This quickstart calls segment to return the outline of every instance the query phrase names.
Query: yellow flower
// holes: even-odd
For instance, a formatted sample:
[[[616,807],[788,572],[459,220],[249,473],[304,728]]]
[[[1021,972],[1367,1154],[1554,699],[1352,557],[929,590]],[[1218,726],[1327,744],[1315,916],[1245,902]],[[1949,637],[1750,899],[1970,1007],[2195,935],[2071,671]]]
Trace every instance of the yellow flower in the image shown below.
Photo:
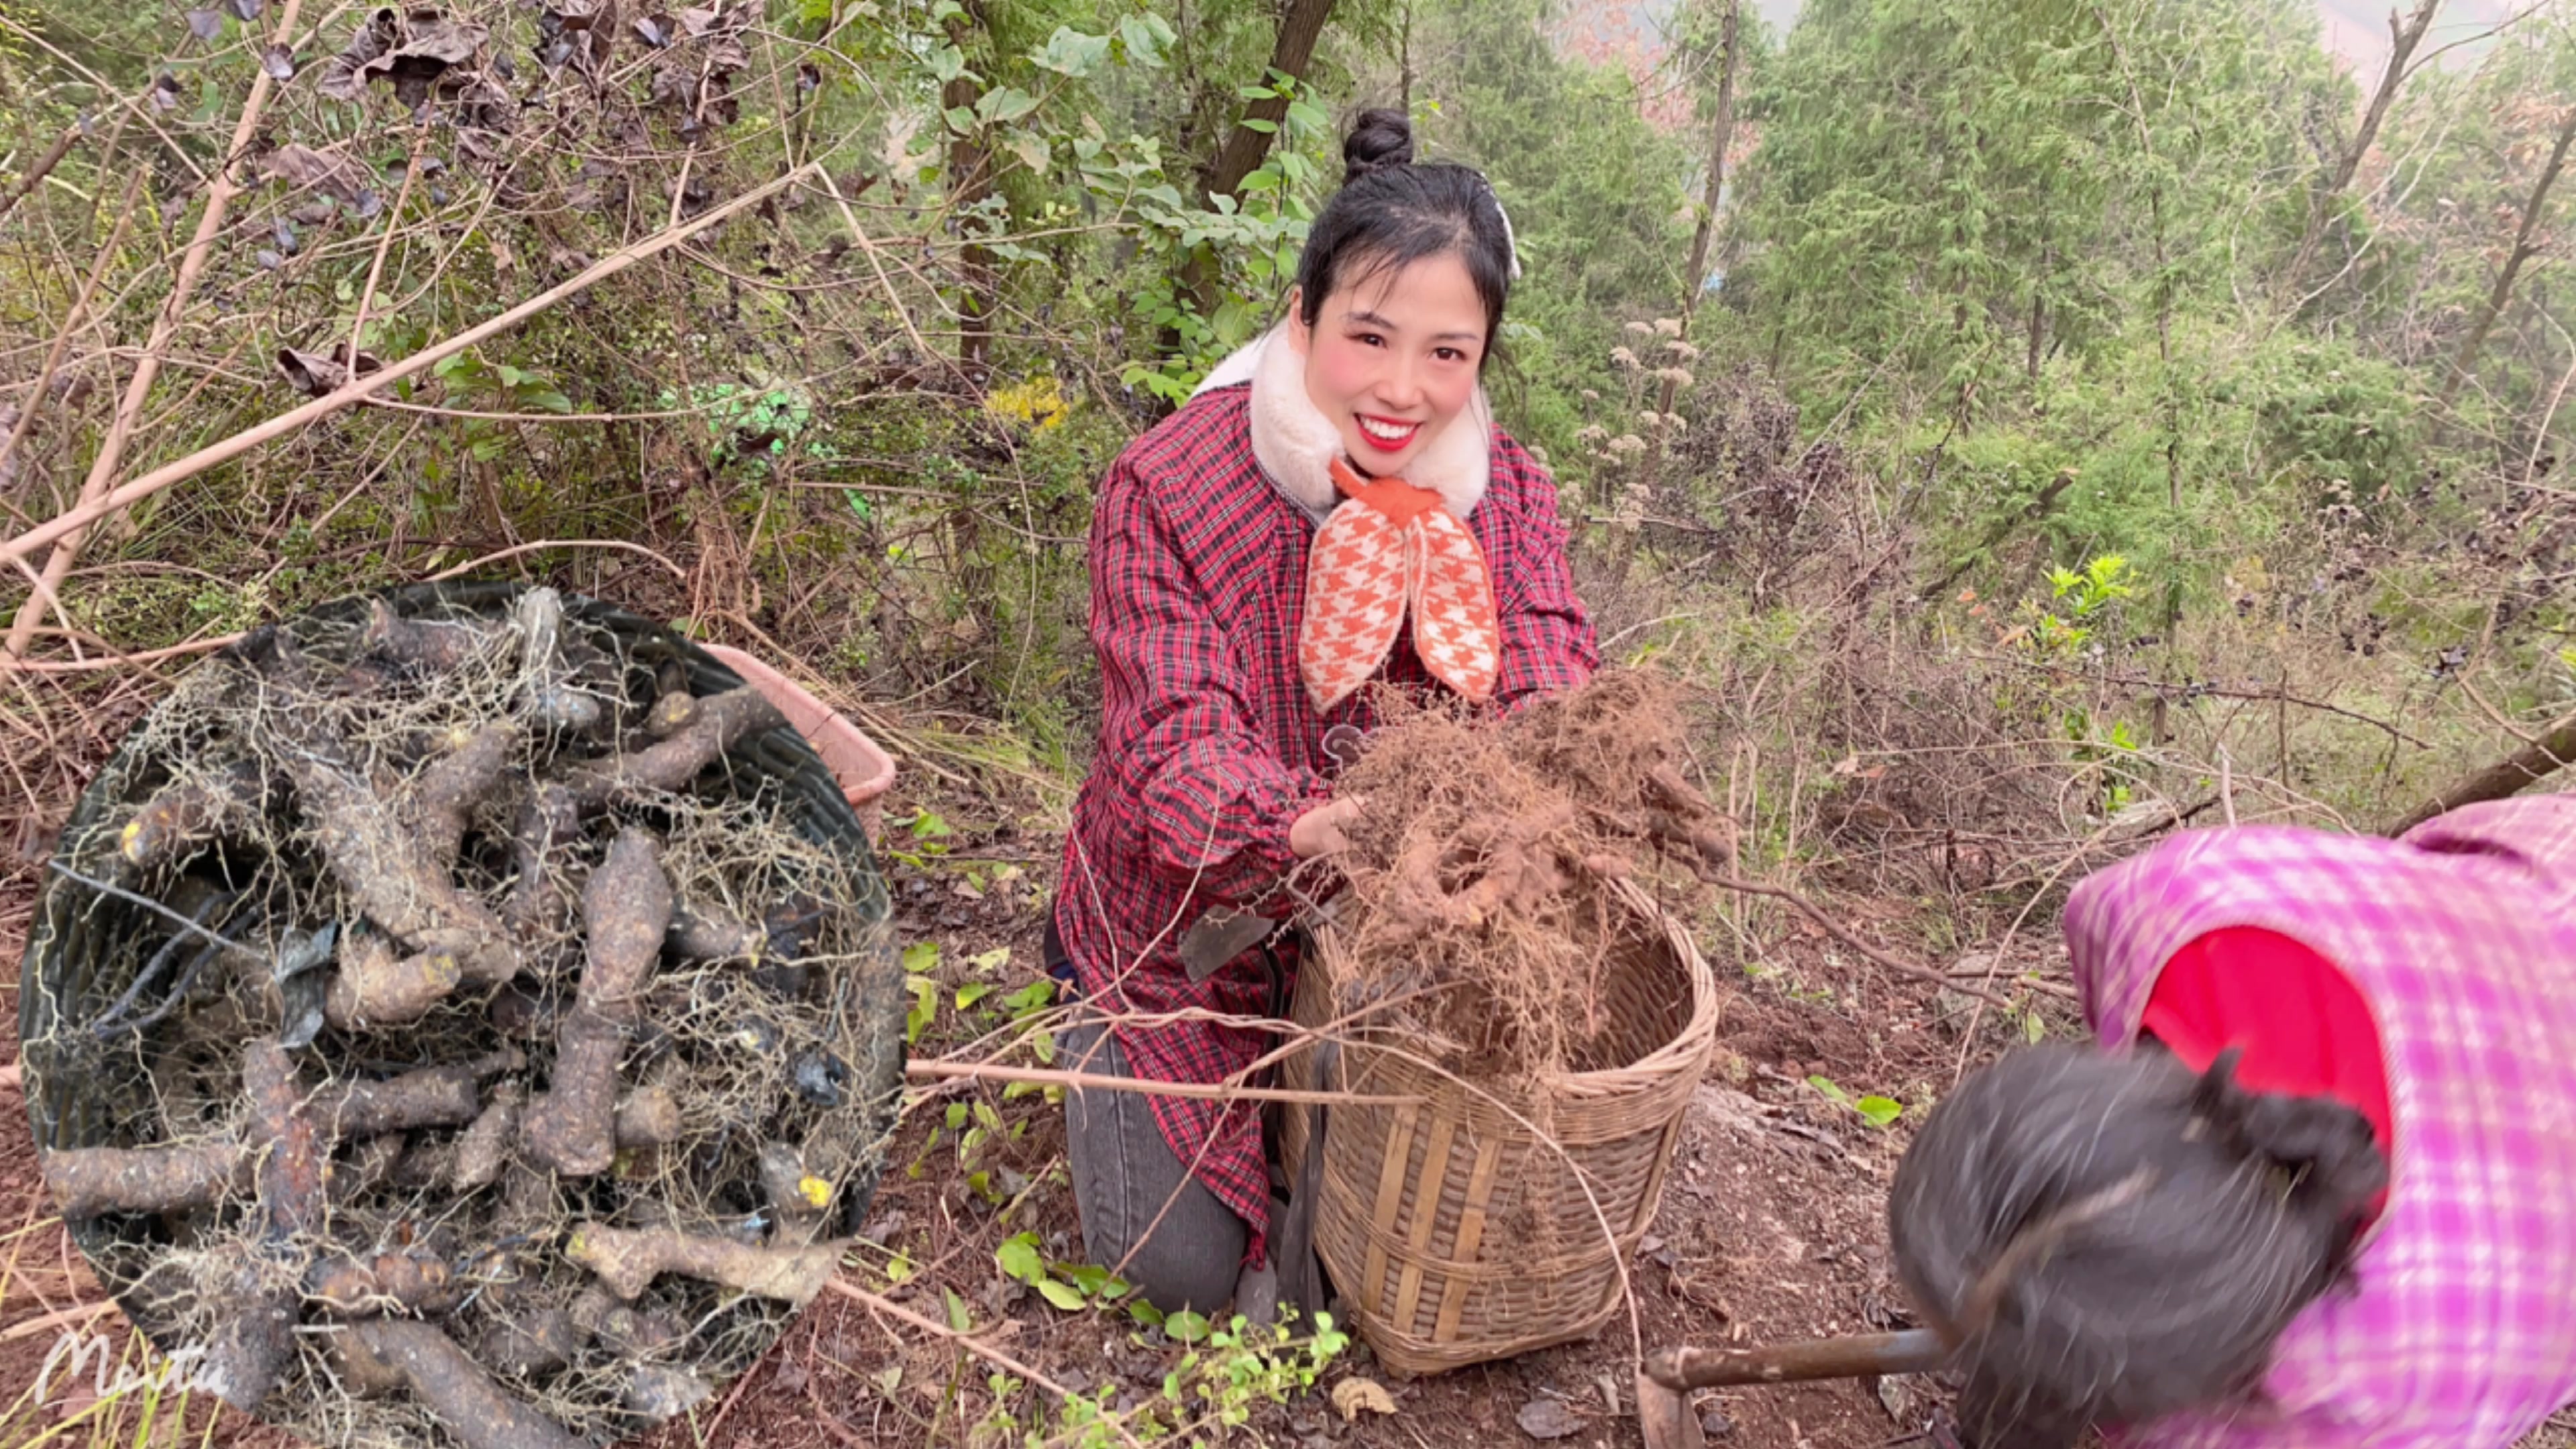
[[[1069,407],[1054,376],[1042,374],[988,394],[985,407],[997,417],[1013,418],[1027,423],[1040,432],[1060,425]]]

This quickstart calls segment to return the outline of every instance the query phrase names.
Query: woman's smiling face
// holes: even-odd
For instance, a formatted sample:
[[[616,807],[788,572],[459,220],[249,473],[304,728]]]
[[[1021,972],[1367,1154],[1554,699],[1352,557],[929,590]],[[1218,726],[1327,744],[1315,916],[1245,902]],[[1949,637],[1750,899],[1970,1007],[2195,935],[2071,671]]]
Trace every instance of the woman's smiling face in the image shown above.
[[[1344,450],[1362,472],[1398,477],[1474,400],[1486,339],[1486,310],[1467,268],[1455,254],[1443,253],[1391,269],[1353,268],[1354,282],[1338,286],[1325,298],[1311,327],[1303,320],[1302,298],[1293,291],[1289,300],[1290,346],[1301,355],[1308,398],[1340,431]]]

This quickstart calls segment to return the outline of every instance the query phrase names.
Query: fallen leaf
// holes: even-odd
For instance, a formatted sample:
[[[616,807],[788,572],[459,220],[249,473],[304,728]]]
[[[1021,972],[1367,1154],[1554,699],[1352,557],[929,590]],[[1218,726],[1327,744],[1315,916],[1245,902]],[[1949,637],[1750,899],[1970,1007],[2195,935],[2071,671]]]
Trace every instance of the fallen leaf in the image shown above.
[[[1584,1420],[1556,1399],[1542,1397],[1528,1402],[1519,1411],[1516,1420],[1523,1432],[1534,1439],[1545,1441],[1567,1438],[1582,1432],[1585,1427]]]
[[[291,79],[295,72],[295,66],[291,52],[283,45],[272,44],[264,48],[262,55],[262,66],[273,80],[284,81]]]
[[[185,19],[192,36],[201,42],[213,42],[222,33],[223,17],[221,13],[208,9],[193,9],[185,12]]]
[[[364,166],[343,155],[315,150],[299,143],[290,143],[269,154],[263,162],[267,176],[287,181],[296,187],[317,189],[341,201],[354,204],[365,190],[369,175]]]
[[[1334,1386],[1331,1396],[1334,1405],[1346,1421],[1356,1421],[1363,1412],[1393,1416],[1397,1410],[1388,1391],[1381,1385],[1367,1378],[1345,1378]]]

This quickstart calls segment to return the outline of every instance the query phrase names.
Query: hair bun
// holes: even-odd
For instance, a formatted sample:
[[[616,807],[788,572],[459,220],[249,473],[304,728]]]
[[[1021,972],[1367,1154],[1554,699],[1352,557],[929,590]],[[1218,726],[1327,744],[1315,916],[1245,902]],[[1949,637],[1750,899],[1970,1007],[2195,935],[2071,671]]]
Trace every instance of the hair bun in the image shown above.
[[[1345,185],[1384,167],[1409,164],[1414,158],[1413,139],[1409,122],[1403,112],[1387,108],[1372,108],[1362,112],[1355,120],[1342,149],[1346,165]]]

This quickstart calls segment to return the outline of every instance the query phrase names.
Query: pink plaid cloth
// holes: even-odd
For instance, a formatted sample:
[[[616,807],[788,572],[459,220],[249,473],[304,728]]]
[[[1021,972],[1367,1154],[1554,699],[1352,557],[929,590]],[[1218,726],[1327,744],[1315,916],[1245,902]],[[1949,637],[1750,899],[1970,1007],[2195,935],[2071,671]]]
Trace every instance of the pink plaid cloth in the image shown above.
[[[2253,926],[2291,936],[2335,962],[2369,1001],[2381,1037],[2395,1117],[2392,1196],[2356,1260],[2357,1291],[2316,1301],[2283,1333],[2258,1395],[2228,1409],[2171,1417],[2114,1440],[2143,1449],[2502,1449],[2576,1395],[2576,1134],[2566,1123],[2576,1092],[2576,797],[2547,797],[2464,807],[2393,841],[2272,827],[2191,833],[2086,880],[2073,894],[2065,919],[2077,977],[2094,1030],[2110,1046],[2130,1046],[2160,966],[2188,941],[2220,927]]]

